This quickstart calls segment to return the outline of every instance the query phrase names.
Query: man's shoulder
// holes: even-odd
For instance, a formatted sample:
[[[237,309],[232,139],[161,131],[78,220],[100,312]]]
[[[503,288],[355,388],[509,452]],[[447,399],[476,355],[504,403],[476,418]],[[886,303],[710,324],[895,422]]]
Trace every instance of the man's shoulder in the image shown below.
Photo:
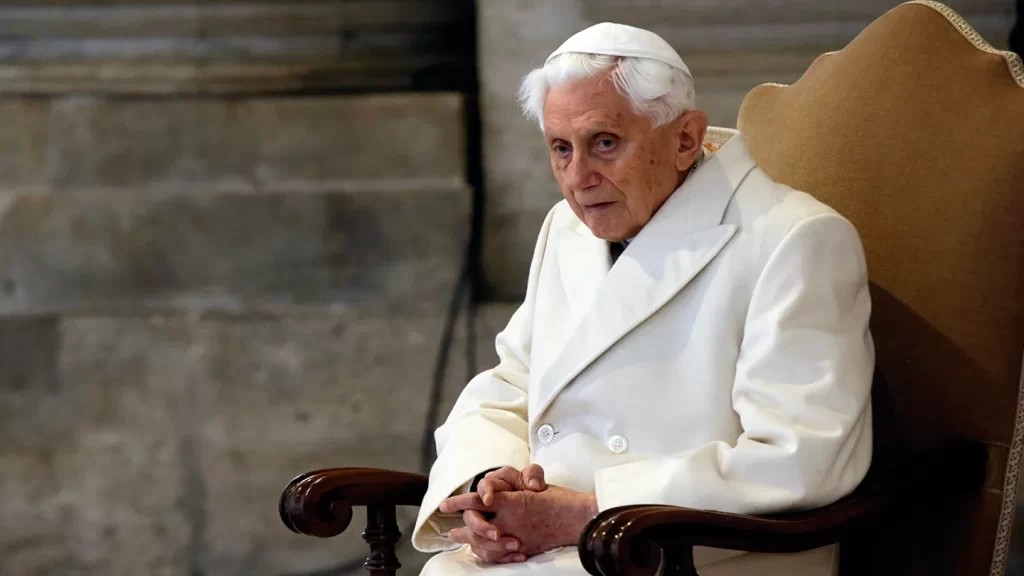
[[[831,216],[843,219],[834,209],[817,199],[810,193],[798,190],[773,180],[759,168],[754,167],[737,189],[727,210],[724,219],[725,223],[735,224],[742,230],[775,236],[783,236],[790,230],[806,220],[821,216]]]

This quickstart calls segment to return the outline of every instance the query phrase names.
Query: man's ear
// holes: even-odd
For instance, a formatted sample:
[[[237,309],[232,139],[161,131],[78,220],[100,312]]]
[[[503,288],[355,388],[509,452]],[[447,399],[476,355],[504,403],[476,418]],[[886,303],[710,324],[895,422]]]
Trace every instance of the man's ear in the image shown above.
[[[678,148],[676,154],[676,169],[680,172],[686,172],[698,158],[708,126],[708,119],[706,114],[699,110],[692,110],[682,114],[675,122],[679,124],[677,128],[678,140]]]

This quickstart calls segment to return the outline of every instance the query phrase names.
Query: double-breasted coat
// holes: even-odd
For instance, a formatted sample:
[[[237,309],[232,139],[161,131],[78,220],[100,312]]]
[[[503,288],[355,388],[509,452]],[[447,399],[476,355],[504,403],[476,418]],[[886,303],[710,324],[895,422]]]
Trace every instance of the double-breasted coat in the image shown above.
[[[872,451],[870,391],[875,356],[868,323],[871,308],[865,259],[858,233],[850,222],[811,196],[775,182],[756,167],[739,133],[735,134],[683,182],[613,264],[607,242],[595,237],[564,201],[555,206],[544,221],[533,256],[525,300],[495,341],[500,364],[472,379],[436,436],[438,455],[414,533],[413,544],[422,551],[452,550],[447,532],[462,520],[438,513],[439,502],[465,487],[478,473],[494,467],[542,464],[548,483],[595,494],[600,509],[633,504],[664,504],[745,514],[758,514],[824,506],[851,492],[868,472]],[[831,574],[838,563],[835,546],[795,555],[748,554],[697,548],[694,559],[702,575]],[[487,566],[464,548],[431,559],[424,574],[583,574],[575,548],[563,548],[518,565]]]

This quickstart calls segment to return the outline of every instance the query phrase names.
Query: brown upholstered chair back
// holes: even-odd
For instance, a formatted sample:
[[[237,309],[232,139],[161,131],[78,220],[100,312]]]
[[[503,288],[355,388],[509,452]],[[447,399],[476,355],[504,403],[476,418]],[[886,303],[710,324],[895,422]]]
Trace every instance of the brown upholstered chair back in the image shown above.
[[[750,92],[741,108],[738,125],[758,165],[776,180],[808,192],[836,208],[859,228],[865,247],[872,283],[873,309],[872,328],[877,350],[877,366],[887,385],[878,391],[891,411],[895,435],[876,435],[876,453],[884,453],[889,442],[899,441],[915,451],[957,434],[977,440],[988,446],[989,461],[984,491],[964,504],[935,503],[934,513],[919,519],[900,548],[914,558],[913,574],[1003,574],[1024,434],[1020,395],[1024,338],[1024,69],[1018,56],[994,50],[945,5],[914,1],[894,8],[869,26],[843,50],[821,56],[793,86],[763,85]]]

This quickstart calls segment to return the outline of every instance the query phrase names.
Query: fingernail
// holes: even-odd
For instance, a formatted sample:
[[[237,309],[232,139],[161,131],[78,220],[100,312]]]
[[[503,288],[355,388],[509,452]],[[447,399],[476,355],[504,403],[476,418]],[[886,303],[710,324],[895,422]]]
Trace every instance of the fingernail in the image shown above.
[[[506,544],[506,549],[509,551],[513,551],[517,550],[519,546],[518,542],[514,541],[511,541]]]
[[[534,490],[539,490],[541,487],[540,483],[538,480],[534,479],[529,481],[529,487]]]
[[[499,538],[498,532],[496,531],[491,531],[490,534],[491,539],[497,541]]]
[[[516,562],[524,562],[526,561],[526,557],[523,555],[517,555],[515,559]]]

